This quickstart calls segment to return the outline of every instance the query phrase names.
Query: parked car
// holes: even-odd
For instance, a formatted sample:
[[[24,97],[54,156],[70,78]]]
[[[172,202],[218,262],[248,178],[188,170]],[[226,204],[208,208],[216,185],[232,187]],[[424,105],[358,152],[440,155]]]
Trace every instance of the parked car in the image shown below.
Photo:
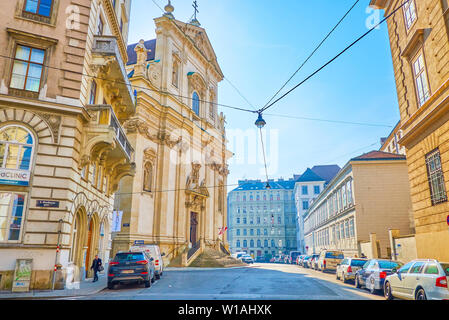
[[[312,269],[317,270],[318,265],[317,264],[319,256],[319,254],[313,254],[310,260],[308,260],[308,267]]]
[[[132,246],[130,249],[131,252],[137,251],[135,252],[143,251],[147,252],[154,260],[155,270],[156,279],[160,279],[163,274],[164,269],[163,256],[165,256],[165,253],[161,253],[160,249],[158,245],[153,244],[151,245],[146,245]]]
[[[364,258],[344,258],[341,263],[337,265],[336,272],[336,279],[339,280],[339,279],[346,283],[350,280],[354,280],[356,272],[362,268],[363,266],[368,260]]]
[[[109,289],[114,289],[115,284],[135,282],[144,283],[145,287],[150,287],[151,283],[155,281],[155,267],[153,261],[154,260],[147,252],[141,251],[139,252],[118,252],[115,256],[113,260],[109,262],[108,273],[108,283],[107,285]]]
[[[263,256],[258,256],[255,260],[255,262],[261,263],[265,263],[266,262],[266,258]]]
[[[254,259],[250,255],[246,254],[247,255],[243,255],[240,259],[243,260],[241,261],[248,264],[252,264],[254,263]]]
[[[308,261],[313,257],[310,255],[306,255],[301,262],[301,266],[305,268],[308,268]]]
[[[393,268],[393,274],[386,277],[384,287],[384,295],[387,300],[393,299],[394,297],[411,300],[449,300],[449,290],[448,286],[449,278],[449,263],[444,262],[440,262],[436,260],[427,260],[417,259],[406,264],[397,270]]]
[[[337,267],[337,265],[341,263],[344,258],[344,256],[343,252],[339,251],[331,250],[324,250],[322,251],[321,251],[317,261],[317,269],[324,272],[329,271],[336,271]]]
[[[296,264],[297,258],[298,257],[302,254],[301,253],[300,251],[291,251],[289,257],[290,255],[290,263],[295,264]]]
[[[379,290],[382,290],[385,280],[388,275],[392,274],[392,270],[399,268],[403,265],[402,263],[385,259],[371,259],[365,263],[361,269],[356,272],[355,279],[355,285],[358,289],[363,287],[369,289],[372,294]]]
[[[281,263],[281,257],[279,256],[275,256],[274,261],[274,263]]]
[[[275,263],[275,257],[273,257],[268,261],[271,263]]]
[[[299,266],[300,264],[301,266],[301,263],[302,259],[306,256],[304,255],[299,255],[296,259],[296,260],[295,264]]]
[[[247,255],[247,253],[245,252],[240,252],[236,254],[236,258],[241,260],[242,256]]]

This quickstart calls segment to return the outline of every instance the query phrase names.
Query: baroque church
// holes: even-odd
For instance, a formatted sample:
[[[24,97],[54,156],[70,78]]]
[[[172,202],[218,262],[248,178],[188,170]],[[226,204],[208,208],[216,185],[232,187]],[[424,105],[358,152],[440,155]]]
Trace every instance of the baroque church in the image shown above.
[[[122,178],[115,199],[115,207],[122,215],[120,226],[113,235],[112,254],[127,249],[134,244],[158,244],[164,254],[164,263],[179,266],[187,266],[207,248],[228,252],[226,233],[220,231],[226,227],[227,215],[226,201],[228,168],[227,161],[233,155],[226,148],[225,116],[217,111],[218,85],[224,77],[206,32],[196,17],[188,23],[176,20],[173,14],[174,8],[169,1],[162,16],[155,19],[156,39],[129,45],[127,49],[129,58],[126,69],[136,97],[136,114],[123,124],[135,153],[136,175]]]

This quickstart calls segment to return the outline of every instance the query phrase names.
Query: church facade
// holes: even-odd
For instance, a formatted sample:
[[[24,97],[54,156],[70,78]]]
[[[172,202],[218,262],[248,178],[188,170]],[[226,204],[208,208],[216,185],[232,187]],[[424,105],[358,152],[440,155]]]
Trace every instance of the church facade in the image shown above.
[[[227,215],[225,199],[228,171],[227,161],[232,155],[226,148],[225,117],[217,112],[218,84],[224,78],[211,44],[205,31],[196,19],[186,23],[176,20],[172,13],[174,8],[169,4],[164,15],[155,19],[156,39],[128,45],[128,57],[127,72],[136,94],[137,100],[135,116],[125,122],[124,126],[135,153],[136,173],[134,177],[126,177],[121,181],[115,201],[116,208],[123,212],[120,228],[113,236],[112,253],[127,249],[135,243],[158,244],[164,254],[164,263],[186,267],[207,247],[227,252],[226,233],[220,230],[226,226]]]

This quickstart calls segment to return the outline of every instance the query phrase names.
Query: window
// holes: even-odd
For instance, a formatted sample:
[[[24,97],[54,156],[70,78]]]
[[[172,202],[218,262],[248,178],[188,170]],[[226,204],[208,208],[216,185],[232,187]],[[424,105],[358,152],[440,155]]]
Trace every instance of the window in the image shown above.
[[[239,236],[240,236],[240,229],[236,229],[236,235]]]
[[[237,246],[239,249],[240,245],[240,240],[237,240],[236,244],[236,248]]]
[[[246,248],[247,248],[247,240],[243,240],[243,247]]]
[[[16,170],[30,170],[32,159],[34,143],[33,137],[29,131],[22,127],[16,126],[7,126],[0,129],[0,168]]]
[[[243,224],[245,224],[246,226],[247,222],[247,218],[243,218]]]
[[[37,49],[20,45],[18,45],[16,49],[15,57],[12,71],[10,87],[16,89],[25,90],[35,92],[39,92],[45,54],[44,50]]]
[[[320,194],[320,186],[314,186],[314,193],[316,194]]]
[[[261,222],[261,218],[259,217],[257,217],[257,224],[260,224]]]
[[[90,96],[89,100],[89,104],[93,105],[94,104],[96,103],[97,89],[97,85],[95,81],[93,79],[91,86]]]
[[[278,217],[278,224],[281,224],[281,217]]]
[[[50,17],[52,5],[52,0],[26,0],[25,4],[25,8],[24,11],[35,14],[47,17]]]
[[[97,35],[102,36],[104,31],[104,25],[103,20],[101,16],[99,16],[99,20],[98,25]]]
[[[308,201],[303,201],[302,204],[303,210],[308,210],[309,209],[309,205]]]
[[[264,229],[264,235],[268,235],[267,229]]]
[[[349,181],[348,181],[346,185],[347,187],[346,186],[347,191],[348,205],[351,205],[353,203],[352,190],[352,180],[351,180]]]
[[[352,239],[355,235],[354,222],[354,218],[351,218],[350,221],[350,236]]]
[[[343,185],[342,190],[342,194],[343,208],[346,208],[347,206],[346,191],[346,185]]]
[[[409,2],[404,5],[404,16],[407,29],[410,29],[417,17],[416,14],[416,9],[414,0],[410,0]]]
[[[254,236],[254,229],[250,229],[250,235],[253,236]]]
[[[173,62],[172,79],[172,84],[176,87],[178,88],[179,70],[179,66],[177,61],[175,61]]]
[[[257,240],[257,247],[261,247],[261,240]]]
[[[192,96],[192,108],[195,113],[195,114],[199,116],[200,103],[200,99],[198,93],[196,92],[194,92]],[[244,197],[244,201],[246,201],[246,197]]]
[[[264,240],[264,247],[268,247],[268,240]]]
[[[439,274],[439,270],[436,264],[428,264],[425,269],[424,272],[426,274]]]
[[[419,106],[422,106],[430,97],[430,92],[426,73],[424,57],[421,51],[413,61],[413,70],[415,81],[416,87]]]
[[[302,186],[301,191],[302,189],[302,195],[307,195],[308,193],[308,187],[306,186]]]
[[[347,219],[345,222],[345,238],[349,238],[350,237],[349,230],[349,222]]]
[[[340,231],[341,239],[344,239],[345,237],[344,229],[344,225],[343,221],[340,225]]]
[[[261,233],[260,229],[257,229],[257,235],[260,236],[261,234]]]
[[[240,218],[237,218],[236,221],[237,224],[240,224]]]
[[[254,246],[254,240],[250,240],[250,247],[253,248]]]
[[[441,162],[440,154],[438,148],[430,153],[426,157],[426,161],[428,177],[430,189],[432,205],[435,205],[447,201],[447,194],[446,194],[444,177],[442,169]]]
[[[95,185],[96,181],[96,176],[97,172],[96,167],[96,163],[94,163],[96,162],[92,163],[92,170],[93,168],[92,175],[92,185],[97,186]]]
[[[0,242],[13,241],[19,241],[21,232],[23,213],[24,213],[25,195],[7,192],[0,192]]]
[[[423,269],[425,263],[423,262],[416,262],[410,270],[409,273],[413,273],[418,274],[416,273],[421,273]]]
[[[271,247],[275,247],[275,241],[273,240],[271,240]]]
[[[243,235],[246,236],[247,234],[247,229],[243,229]]]

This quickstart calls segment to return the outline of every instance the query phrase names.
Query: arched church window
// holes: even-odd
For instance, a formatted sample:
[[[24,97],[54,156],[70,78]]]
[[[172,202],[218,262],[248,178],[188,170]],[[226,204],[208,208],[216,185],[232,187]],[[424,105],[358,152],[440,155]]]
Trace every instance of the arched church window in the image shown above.
[[[29,130],[23,127],[14,125],[11,125],[0,128],[0,168],[18,170],[30,170],[32,160],[34,145],[34,141],[33,136]]]
[[[152,188],[153,172],[153,166],[151,162],[147,162],[144,167],[144,177],[143,179],[144,183],[143,187],[144,191],[151,192],[152,192]]]
[[[199,116],[200,106],[200,100],[199,96],[197,92],[194,92],[192,96],[192,108],[195,113],[195,114]]]

